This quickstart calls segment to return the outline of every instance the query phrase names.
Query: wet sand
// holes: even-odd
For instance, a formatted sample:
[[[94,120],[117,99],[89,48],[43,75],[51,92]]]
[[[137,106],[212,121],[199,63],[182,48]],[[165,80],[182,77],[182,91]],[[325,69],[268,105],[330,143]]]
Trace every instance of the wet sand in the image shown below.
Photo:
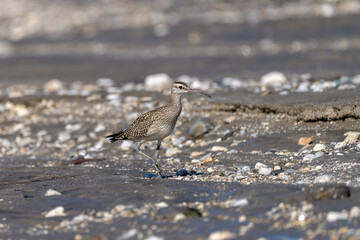
[[[99,17],[96,34],[85,35],[80,28],[71,28],[55,37],[48,33],[27,35],[18,40],[2,38],[13,47],[12,53],[0,58],[0,192],[0,239],[240,239],[254,239],[262,237],[269,239],[359,239],[360,203],[359,155],[360,151],[359,128],[360,108],[358,70],[359,13],[345,14],[345,2],[314,4],[310,16],[295,15],[291,4],[273,3],[275,7],[284,10],[277,16],[263,13],[254,25],[253,18],[235,19],[233,23],[223,23],[228,9],[223,4],[215,15],[207,4],[196,4],[197,8],[185,3],[158,10],[166,16],[173,12],[178,15],[179,22],[171,23],[171,17],[163,21],[170,26],[170,33],[162,37],[156,36],[153,22],[136,27],[130,20],[125,27],[117,28],[115,16],[107,18],[109,29],[105,29]],[[146,89],[144,82],[145,76],[164,71],[174,80],[185,73],[213,96],[210,101],[200,96],[188,95],[183,98],[183,111],[173,135],[165,140],[161,152],[161,163],[167,175],[166,179],[147,178],[154,170],[151,163],[135,153],[129,143],[109,144],[103,137],[125,127],[138,115],[166,103],[168,90]],[[277,70],[288,78],[278,86],[266,86],[260,81],[264,74]],[[268,9],[263,2],[257,7],[228,2],[237,11]],[[204,124],[209,130],[192,139],[189,129],[196,124]],[[338,6],[336,15],[323,17],[327,4]],[[225,85],[224,77],[237,78],[233,82],[244,84],[240,87]],[[312,142],[306,146],[298,145],[298,139],[311,136]],[[192,16],[202,9],[214,14],[204,18]],[[156,143],[147,143],[144,150],[153,154]],[[101,83],[97,78],[112,78],[111,84]],[[137,9],[142,4],[135,2],[126,7]],[[72,164],[74,160],[90,160],[79,164]],[[189,174],[178,176],[181,169],[185,169]],[[151,5],[148,10],[158,13]],[[78,9],[71,5],[62,8]]]

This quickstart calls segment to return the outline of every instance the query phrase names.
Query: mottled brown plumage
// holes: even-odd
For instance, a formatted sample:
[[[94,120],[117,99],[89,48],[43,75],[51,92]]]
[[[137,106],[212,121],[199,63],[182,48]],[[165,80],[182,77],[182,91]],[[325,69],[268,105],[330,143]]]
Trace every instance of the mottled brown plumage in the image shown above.
[[[124,129],[117,133],[107,136],[110,142],[114,142],[120,140],[131,140],[138,143],[134,146],[136,151],[152,160],[160,176],[162,177],[161,170],[156,161],[159,157],[159,153],[161,141],[172,133],[182,109],[181,98],[182,94],[189,92],[200,93],[209,97],[211,96],[202,91],[190,88],[188,85],[182,82],[174,82],[171,89],[171,97],[169,102],[164,106],[140,115],[129,127]],[[153,141],[155,140],[159,141],[158,142],[156,154],[154,159],[140,151],[140,146],[146,141]]]

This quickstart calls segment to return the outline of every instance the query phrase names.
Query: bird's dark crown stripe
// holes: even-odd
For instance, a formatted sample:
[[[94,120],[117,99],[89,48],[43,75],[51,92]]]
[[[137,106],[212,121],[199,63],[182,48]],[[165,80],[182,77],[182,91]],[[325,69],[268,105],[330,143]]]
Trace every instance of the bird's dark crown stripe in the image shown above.
[[[184,85],[189,88],[189,87],[186,83],[178,81],[173,83],[176,84],[180,84]]]

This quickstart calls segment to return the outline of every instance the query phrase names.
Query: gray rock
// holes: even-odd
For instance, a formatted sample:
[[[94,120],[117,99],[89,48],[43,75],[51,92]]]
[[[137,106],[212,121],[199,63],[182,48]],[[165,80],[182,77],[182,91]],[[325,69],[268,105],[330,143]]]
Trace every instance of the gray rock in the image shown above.
[[[233,166],[239,170],[239,171],[243,173],[245,172],[249,172],[250,170],[250,166],[240,163],[234,163]]]
[[[197,121],[190,127],[188,131],[191,137],[194,139],[198,138],[211,131],[213,128],[214,127],[208,118],[204,118]]]
[[[273,169],[269,168],[263,167],[264,168],[260,168],[258,171],[259,174],[266,176],[271,174],[272,170]]]
[[[284,171],[284,174],[287,175],[291,175],[295,173],[296,171],[293,169],[288,169]]]
[[[330,175],[322,175],[317,177],[316,177],[314,181],[314,183],[326,183],[335,181],[337,179],[334,176]]]
[[[63,131],[64,132],[60,132],[58,135],[58,138],[59,142],[65,142],[71,139],[71,136],[69,132]]]
[[[350,215],[346,212],[339,212],[331,211],[327,213],[327,217],[326,218],[328,222],[335,222],[341,220],[347,220],[349,216]]]

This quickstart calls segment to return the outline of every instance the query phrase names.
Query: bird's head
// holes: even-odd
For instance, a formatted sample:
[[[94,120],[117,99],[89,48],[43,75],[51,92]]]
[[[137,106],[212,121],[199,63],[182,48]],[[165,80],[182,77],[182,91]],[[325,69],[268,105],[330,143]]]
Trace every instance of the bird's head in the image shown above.
[[[174,82],[171,90],[173,94],[181,95],[185,93],[199,93],[204,95],[210,98],[211,98],[211,96],[205,92],[197,89],[191,89],[186,83],[182,82]]]

